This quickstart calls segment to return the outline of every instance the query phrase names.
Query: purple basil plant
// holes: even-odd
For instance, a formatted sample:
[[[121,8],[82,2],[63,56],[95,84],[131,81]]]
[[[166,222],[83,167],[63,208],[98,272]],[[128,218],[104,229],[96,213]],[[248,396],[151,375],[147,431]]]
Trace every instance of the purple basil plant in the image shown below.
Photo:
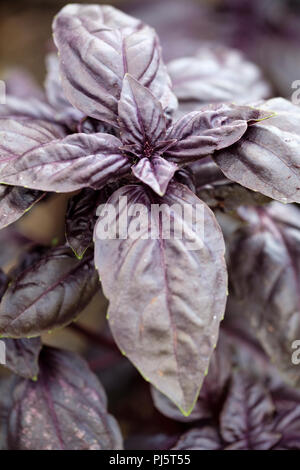
[[[108,413],[104,389],[83,360],[73,353],[42,345],[41,334],[72,324],[101,287],[109,303],[107,318],[116,346],[151,385],[155,405],[166,417],[189,425],[155,442],[160,449],[299,448],[300,434],[299,396],[278,399],[278,377],[275,385],[261,373],[253,377],[232,354],[217,344],[226,305],[229,325],[241,311],[262,344],[264,361],[270,356],[289,384],[299,385],[299,378],[290,362],[290,342],[300,337],[299,282],[300,227],[298,207],[279,203],[300,203],[300,107],[282,98],[272,98],[272,90],[257,67],[236,51],[213,45],[202,45],[194,56],[175,59],[165,65],[158,36],[152,27],[110,6],[69,4],[56,15],[53,24],[53,35],[57,53],[48,55],[45,93],[20,96],[12,91],[0,109],[0,226],[3,230],[52,193],[70,193],[65,224],[65,244],[53,247],[29,246],[23,240],[9,240],[21,254],[12,270],[0,269],[0,333],[6,349],[6,365],[15,375],[0,382],[0,447],[16,449],[122,449],[122,435],[115,419]],[[126,208],[120,203],[126,197],[127,233],[125,237],[120,228]],[[156,219],[151,213],[153,206],[161,208]],[[117,227],[112,237],[102,236],[113,228]],[[232,329],[224,324],[227,341]],[[176,236],[178,223],[182,229],[182,237]],[[230,228],[235,222],[237,228],[233,236]],[[184,217],[186,209],[196,217]],[[241,370],[231,372],[236,362]],[[225,263],[225,240],[228,247]]]

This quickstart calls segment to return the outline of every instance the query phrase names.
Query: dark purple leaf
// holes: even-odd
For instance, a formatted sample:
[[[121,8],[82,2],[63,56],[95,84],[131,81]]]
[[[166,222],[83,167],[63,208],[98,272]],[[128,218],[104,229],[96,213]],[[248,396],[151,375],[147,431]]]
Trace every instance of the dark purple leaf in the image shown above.
[[[178,167],[173,163],[166,160],[158,155],[156,156],[152,156],[150,159],[146,157],[142,158],[139,162],[132,167],[132,171],[135,176],[140,180],[147,185],[160,196],[164,195],[167,189],[169,183]]]
[[[38,359],[42,346],[40,338],[36,338],[28,339],[24,338],[20,339],[10,339],[6,338],[1,340],[5,342],[6,348],[6,362],[5,366],[16,374],[25,378],[31,379],[35,379],[38,375],[39,370],[38,363]]]
[[[91,189],[83,189],[81,192],[72,197],[69,201],[66,217],[66,237],[69,245],[80,260],[86,251],[93,242],[93,232],[97,219],[96,210],[99,205],[106,202],[108,198],[107,192],[104,188],[101,192],[97,192]]]
[[[216,153],[213,157],[215,161],[228,178],[248,188],[259,192],[282,202],[300,202],[300,139],[299,135],[300,117],[300,108],[281,98],[276,98],[266,102],[259,107],[263,110],[276,113],[273,117],[251,125],[246,133],[239,142],[227,149]]]
[[[17,220],[30,210],[32,206],[42,199],[44,195],[43,193],[39,191],[26,189],[26,188],[2,185],[0,185],[0,229],[4,228]]]
[[[238,230],[230,243],[230,274],[233,293],[239,304],[241,312],[247,317],[261,342],[262,346],[289,381],[295,384],[299,384],[299,372],[297,367],[292,364],[292,342],[300,337],[300,226],[299,209],[293,206],[286,206],[279,203],[274,203],[265,208],[241,210],[240,215],[249,225]]]
[[[44,348],[41,353],[40,364],[40,372],[38,381],[23,380],[18,383],[13,393],[13,405],[9,416],[8,429],[8,438],[9,448],[15,450],[111,450],[122,449],[122,440],[119,428],[114,418],[108,414],[105,392],[97,378],[80,357],[73,353],[50,348]]]
[[[126,186],[115,192],[108,202],[116,209],[116,218],[125,217],[130,235],[126,238],[104,239],[102,231],[105,222],[101,216],[95,228],[95,262],[100,274],[104,292],[110,301],[109,320],[112,331],[118,346],[149,381],[176,404],[186,416],[191,412],[197,398],[218,334],[219,323],[224,311],[226,300],[226,271],[224,261],[224,247],[222,235],[212,212],[186,187],[177,183],[171,183],[165,196],[161,198],[140,186]],[[139,217],[133,213],[127,219],[126,208],[119,206],[119,197],[127,197],[128,211],[140,211]],[[162,215],[160,220],[155,216],[150,218],[152,204],[161,204]],[[193,219],[182,215],[182,209],[193,211]],[[171,231],[168,234],[168,222],[172,218]],[[204,233],[200,229],[205,220]],[[179,225],[183,232],[179,232]]]
[[[186,57],[174,60],[168,64],[168,70],[172,80],[173,90],[179,100],[180,105],[184,110],[187,105],[190,111],[198,110],[201,105],[217,102],[231,102],[242,104],[248,103],[256,100],[268,98],[271,94],[270,85],[264,80],[258,67],[244,58],[242,54],[237,50],[209,44],[202,47],[194,57]]]
[[[2,182],[9,184],[23,185],[32,188],[46,191],[69,192],[85,187],[100,188],[108,182],[117,178],[128,172],[130,168],[127,157],[121,154],[119,149],[121,142],[113,135],[98,133],[100,134],[73,134],[61,139],[53,140],[48,143],[43,142],[28,150],[17,149],[18,154],[11,155],[10,149],[5,149],[1,152],[0,167],[0,177]],[[18,133],[16,137],[21,147],[21,137]]]
[[[264,450],[272,448],[280,439],[281,435],[273,431],[272,426],[272,420],[274,412],[274,405],[264,386],[257,382],[253,382],[245,375],[241,373],[236,373],[233,376],[228,396],[223,408],[220,419],[220,429],[222,437],[226,444],[226,449],[239,450],[247,449]]]
[[[199,429],[195,428],[188,431],[180,437],[176,445],[173,449],[176,450],[218,450],[222,448],[222,442],[218,433],[217,429],[211,426],[206,426]]]
[[[152,386],[152,395],[156,408],[164,415],[172,419],[184,422],[192,422],[202,419],[213,418],[217,416],[222,406],[227,385],[230,377],[231,369],[231,363],[227,345],[222,335],[219,339],[217,348],[211,358],[207,375],[204,380],[198,399],[192,412],[188,417],[184,417],[171,401]]]
[[[163,107],[170,111],[176,107],[177,103],[175,96],[171,91],[170,80],[162,60],[159,42],[154,30],[146,26],[141,22],[109,6],[89,5],[78,5],[72,4],[63,8],[55,18],[53,26],[55,42],[60,54],[60,66],[62,77],[62,82],[66,96],[72,104],[87,115],[117,126],[117,106],[122,86],[122,80],[127,72],[139,80],[141,84],[147,86],[162,103]]]
[[[276,425],[274,427],[275,432],[281,433],[281,438],[274,449],[285,450],[300,450],[300,442],[299,438],[300,432],[300,407],[299,403],[294,403],[290,410],[284,412],[279,415],[276,421]]]
[[[178,141],[165,152],[166,158],[178,163],[185,164],[191,161],[199,159],[213,153],[215,151],[229,146],[240,139],[247,129],[249,122],[262,118],[265,114],[257,109],[244,106],[239,106],[223,104],[208,106],[204,109],[190,113],[186,115],[174,124],[167,134],[167,139],[175,139]]]
[[[12,393],[18,379],[15,375],[11,375],[8,377],[1,377],[0,380],[0,450],[8,450],[7,433],[8,422],[8,418],[12,404]]]
[[[82,261],[78,261],[70,251],[65,246],[51,250],[13,280],[6,291],[0,305],[0,335],[17,338],[28,336],[37,336],[46,331],[66,325],[76,318],[88,303],[96,292],[98,287],[98,277],[94,269],[93,254],[86,255]]]

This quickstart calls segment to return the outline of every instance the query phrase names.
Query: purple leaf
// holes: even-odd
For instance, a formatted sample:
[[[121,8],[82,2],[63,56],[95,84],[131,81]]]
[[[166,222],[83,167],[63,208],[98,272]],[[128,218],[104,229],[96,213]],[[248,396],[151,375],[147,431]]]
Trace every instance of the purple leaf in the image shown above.
[[[300,202],[300,139],[299,135],[300,117],[300,108],[281,98],[277,98],[267,101],[259,107],[263,110],[276,113],[273,117],[251,125],[246,133],[239,142],[224,151],[218,152],[212,157],[228,178],[248,188],[283,202]]]
[[[76,318],[90,301],[98,288],[98,277],[94,268],[92,253],[86,255],[82,261],[78,261],[66,247],[59,247],[48,252],[19,274],[10,284],[4,295],[0,307],[0,335],[17,338],[28,336],[37,336],[52,329],[64,326]]]
[[[150,91],[131,76],[127,74],[124,79],[120,100],[118,105],[118,109],[121,137],[124,145],[132,145],[139,156],[151,156],[156,144],[164,139],[166,132],[166,121],[161,104]]]
[[[176,450],[218,450],[222,449],[222,442],[218,433],[217,429],[212,426],[206,426],[202,428],[191,429],[181,436],[176,445],[173,449]]]
[[[264,116],[264,113],[254,108],[223,104],[221,105],[211,105],[200,111],[193,112],[186,115],[174,124],[172,128],[168,131],[167,139],[177,139],[177,142],[166,151],[166,158],[178,163],[184,164],[204,157],[218,150],[229,146],[239,140],[246,131],[249,122],[257,120]]]
[[[219,339],[216,351],[212,355],[209,366],[208,374],[205,378],[196,404],[191,414],[187,417],[183,416],[180,412],[170,400],[153,387],[151,390],[155,406],[161,413],[170,418],[178,421],[187,422],[192,422],[202,419],[215,418],[220,411],[223,403],[225,390],[229,381],[231,370],[231,363],[229,359],[228,347],[222,336]]]
[[[9,339],[5,338],[1,340],[4,341],[6,346],[6,362],[5,366],[16,374],[25,378],[32,379],[36,378],[38,374],[39,370],[38,363],[38,359],[42,345],[40,339],[41,338],[36,338],[28,339],[24,338],[20,339]]]
[[[4,228],[17,220],[21,217],[32,208],[32,206],[38,202],[43,198],[44,194],[40,191],[25,189],[27,188],[0,185],[0,229]]]
[[[219,227],[211,211],[186,187],[177,183],[171,183],[165,196],[161,199],[145,188],[136,185],[126,186],[115,192],[108,202],[116,211],[115,218],[128,222],[128,236],[118,232],[121,238],[105,238],[102,232],[105,220],[101,216],[95,228],[95,262],[101,278],[104,292],[110,301],[109,320],[113,335],[119,347],[148,380],[178,406],[186,416],[190,413],[194,405],[218,335],[219,323],[225,309],[227,276],[224,261],[224,243]],[[155,204],[161,204],[161,219],[152,213]],[[182,209],[193,211],[193,219],[182,215]],[[121,197],[126,197],[127,207],[131,214],[128,218]],[[170,234],[168,230],[168,222],[172,220]],[[200,231],[205,220],[204,234]],[[136,212],[140,213],[137,221]]]
[[[9,278],[8,277],[0,267],[0,302],[7,288],[9,282]]]
[[[8,443],[10,449],[19,450],[111,450],[122,449],[122,440],[119,428],[116,421],[107,411],[107,405],[105,392],[97,378],[89,369],[86,363],[76,354],[51,348],[44,348],[41,353],[40,362],[40,372],[38,381],[23,380],[18,383],[13,392],[13,405],[9,415],[8,430]]]
[[[17,148],[18,154],[11,155],[11,152],[5,149],[1,152],[0,169],[1,181],[8,184],[23,185],[32,188],[46,191],[69,192],[85,187],[90,187],[96,189],[100,188],[110,181],[116,179],[129,171],[130,167],[127,157],[121,154],[119,149],[121,142],[113,135],[98,133],[100,134],[73,134],[61,139],[53,140],[48,143],[44,142],[23,152]],[[21,136],[17,133],[17,140],[21,141]],[[30,128],[26,129],[30,134]]]
[[[66,237],[69,245],[80,260],[86,251],[93,243],[93,235],[94,227],[97,221],[96,210],[100,203],[104,203],[108,198],[105,188],[99,192],[89,189],[84,189],[79,193],[72,197],[69,201],[66,217]]]
[[[248,103],[256,100],[268,98],[271,94],[270,85],[264,80],[258,67],[244,58],[242,54],[237,50],[227,48],[222,46],[210,45],[204,45],[197,53],[194,57],[186,57],[174,60],[168,64],[168,70],[172,80],[173,90],[179,100],[180,105],[184,110],[187,104],[190,112],[196,110],[203,104],[207,104],[217,102],[231,102],[242,104]]]
[[[139,80],[141,84],[147,86],[162,103],[163,107],[170,111],[176,108],[177,101],[171,90],[171,83],[165,67],[162,61],[159,42],[154,30],[144,25],[139,21],[109,6],[87,5],[74,5],[65,6],[55,18],[53,26],[55,42],[60,54],[60,66],[64,90],[67,97],[72,104],[87,115],[117,126],[117,105],[120,95],[124,75],[128,72]]]
[[[220,428],[222,437],[226,444],[227,449],[241,450],[245,449],[266,450],[272,448],[280,439],[281,435],[273,431],[271,424],[274,412],[274,405],[265,388],[259,383],[252,382],[249,378],[241,373],[233,375],[231,386],[220,417]]]
[[[238,212],[247,225],[237,231],[229,246],[230,256],[230,275],[233,292],[243,313],[254,329],[260,341],[262,346],[288,380],[294,384],[300,384],[298,368],[292,363],[291,358],[293,351],[291,346],[294,340],[300,337],[300,253],[299,244],[300,236],[299,209],[293,206],[286,206],[279,203],[274,203],[264,208],[243,210]]]
[[[170,162],[159,156],[154,156],[150,159],[145,157],[132,167],[132,171],[135,176],[141,181],[147,185],[160,196],[164,195],[167,189],[169,183],[178,167],[175,163]]]

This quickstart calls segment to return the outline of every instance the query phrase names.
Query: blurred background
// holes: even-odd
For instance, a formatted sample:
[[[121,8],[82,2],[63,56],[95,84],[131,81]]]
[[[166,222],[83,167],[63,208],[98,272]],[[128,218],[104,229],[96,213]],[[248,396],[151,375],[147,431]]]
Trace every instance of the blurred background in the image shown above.
[[[145,21],[156,29],[161,39],[165,61],[195,53],[203,43],[207,41],[239,49],[250,59],[261,67],[267,79],[272,83],[275,94],[290,98],[293,91],[291,85],[294,80],[300,80],[300,0],[113,0],[107,2]],[[117,418],[127,439],[127,447],[137,448],[141,427],[147,428],[148,434],[157,433],[171,429],[173,433],[182,430],[176,428],[177,425],[160,415],[153,407],[148,385],[115,347],[105,321],[107,302],[100,291],[77,322],[64,329],[47,335],[43,338],[45,343],[65,347],[82,353],[104,384],[109,396],[110,408]],[[45,74],[45,54],[53,49],[51,26],[54,15],[68,2],[57,0],[0,0],[0,79],[13,74],[16,80],[22,76],[22,87],[28,73],[28,92],[31,85],[31,75],[42,86]],[[68,197],[64,195],[52,195],[19,221],[13,228],[2,231],[0,238],[0,256],[5,255],[4,265],[9,268],[6,262],[13,263],[17,256],[29,242],[48,245],[52,243],[64,243],[64,220]],[[148,447],[160,448],[155,441]],[[0,376],[6,372],[2,368]],[[91,1],[81,3],[98,3]],[[140,405],[137,411],[136,402]]]
[[[194,53],[202,41],[211,41],[228,45],[240,49],[250,58],[262,67],[266,75],[273,83],[277,94],[289,97],[291,93],[291,82],[300,78],[300,0],[126,0],[111,0],[111,4],[139,17],[156,28],[160,35],[166,60]],[[44,76],[44,55],[51,47],[51,24],[53,16],[67,2],[56,0],[1,0],[0,9],[0,74],[4,75],[7,68],[24,67],[34,75],[41,84]],[[76,3],[93,3],[92,1],[80,2]]]

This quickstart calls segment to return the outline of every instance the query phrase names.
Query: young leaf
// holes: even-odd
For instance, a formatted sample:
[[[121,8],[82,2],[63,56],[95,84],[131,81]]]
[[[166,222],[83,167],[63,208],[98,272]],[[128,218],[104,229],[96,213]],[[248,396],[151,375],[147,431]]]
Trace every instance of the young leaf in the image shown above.
[[[164,195],[167,189],[168,185],[170,181],[173,177],[175,172],[178,168],[177,165],[157,155],[152,157],[151,159],[147,158],[143,158],[136,164],[132,167],[132,171],[135,176],[141,181],[147,185],[160,196]]]
[[[213,155],[215,161],[228,178],[254,191],[258,191],[267,196],[282,202],[300,202],[300,138],[299,134],[300,118],[300,108],[281,98],[276,98],[266,102],[259,107],[263,110],[275,113],[273,117],[251,125],[241,140],[229,148]]]
[[[207,106],[205,109],[187,114],[173,125],[167,134],[167,139],[176,139],[176,143],[168,149],[165,154],[166,158],[178,163],[185,164],[211,154],[217,150],[228,147],[240,139],[247,129],[249,122],[259,119],[264,113],[254,108],[223,104]]]
[[[224,244],[221,232],[213,214],[189,189],[178,183],[171,183],[165,196],[161,199],[141,186],[126,186],[115,192],[108,202],[116,211],[116,219],[127,222],[129,236],[125,237],[121,230],[119,238],[105,238],[102,233],[104,221],[101,216],[95,228],[95,263],[100,274],[104,292],[110,302],[109,321],[116,342],[146,379],[167,396],[187,415],[191,412],[196,400],[218,336],[219,323],[225,309],[227,276],[224,261]],[[161,219],[157,213],[149,217],[154,204],[161,204]],[[194,213],[193,217],[182,218],[184,208]],[[126,209],[119,198],[127,197],[128,217]],[[168,231],[168,220],[171,220],[171,232]],[[204,222],[204,233],[200,230]],[[136,212],[141,212],[138,220]]]
[[[100,134],[73,134],[64,138],[44,143],[24,152],[20,151],[12,157],[8,151],[2,152],[0,162],[0,175],[1,181],[7,184],[15,184],[45,191],[70,192],[85,187],[99,189],[108,182],[117,178],[128,172],[130,167],[127,157],[120,153],[121,141],[112,135],[99,133]],[[19,141],[22,136],[18,135]]]
[[[36,338],[28,339],[24,338],[20,339],[11,339],[5,338],[1,340],[4,341],[6,346],[6,362],[5,366],[18,375],[25,378],[32,379],[38,376],[39,369],[38,364],[38,359],[42,346],[40,338]]]
[[[0,229],[4,228],[17,220],[30,210],[32,206],[38,202],[43,198],[44,195],[45,194],[39,191],[26,189],[26,188],[2,185],[0,185]]]
[[[124,145],[134,145],[136,151],[139,152],[139,156],[150,154],[153,150],[158,142],[164,140],[166,132],[166,121],[161,104],[149,90],[128,74],[126,74],[124,80],[120,100],[118,104],[118,111],[121,137]]]
[[[89,369],[87,365],[80,357],[73,353],[51,348],[44,348],[41,353],[40,360],[40,372],[38,381],[23,380],[18,383],[13,392],[13,405],[9,415],[8,428],[8,443],[10,449],[19,450],[111,450],[122,449],[122,440],[119,428],[114,418],[108,414],[105,392],[97,378]]]
[[[16,279],[11,282],[3,297],[0,307],[0,335],[17,338],[29,336],[37,336],[54,328],[62,327],[74,320],[89,302],[98,289],[98,277],[94,269],[93,258],[92,254],[87,255],[82,261],[78,261],[66,247],[59,247],[48,252],[32,265],[18,275]]]
[[[118,126],[117,117],[117,106],[122,86],[122,80],[127,72],[139,80],[142,85],[147,86],[162,103],[163,107],[171,111],[176,107],[177,101],[171,90],[170,80],[162,60],[159,42],[154,30],[144,25],[139,21],[109,6],[89,5],[74,5],[66,5],[59,13],[54,20],[53,29],[55,42],[60,54],[60,67],[62,79],[62,83],[66,96],[73,105],[89,116],[105,121],[114,126]]]

